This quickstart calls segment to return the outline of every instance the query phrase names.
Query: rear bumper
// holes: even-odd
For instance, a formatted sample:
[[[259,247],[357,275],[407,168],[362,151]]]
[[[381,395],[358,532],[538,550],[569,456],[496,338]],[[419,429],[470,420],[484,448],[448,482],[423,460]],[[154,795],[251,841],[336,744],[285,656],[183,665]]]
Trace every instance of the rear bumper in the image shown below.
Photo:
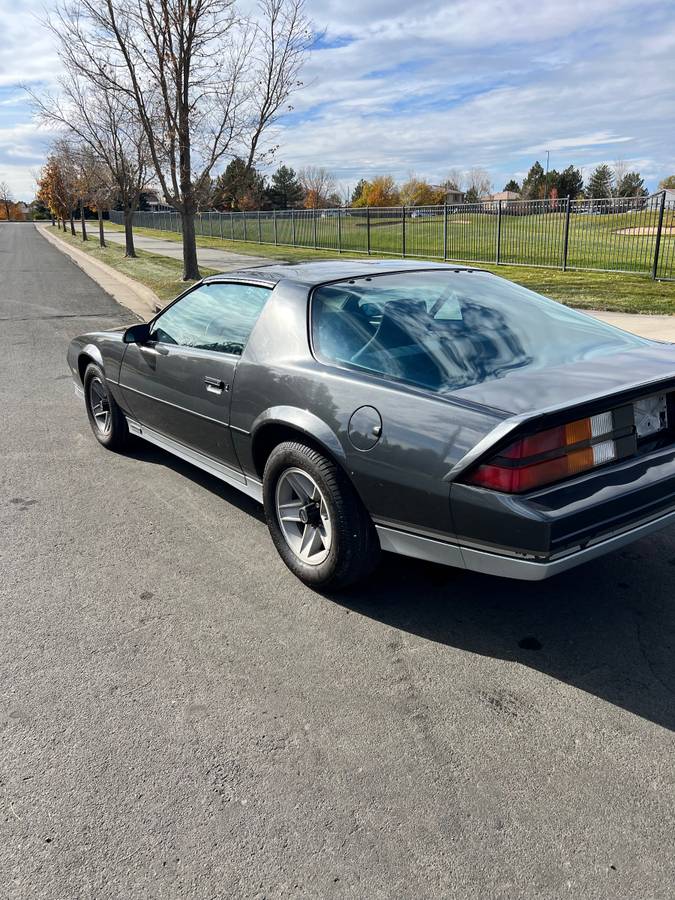
[[[573,548],[554,556],[533,558],[515,554],[506,555],[490,550],[442,541],[382,525],[376,526],[381,546],[383,550],[481,573],[528,581],[540,581],[617,550],[643,537],[675,523],[675,508],[657,517],[636,524],[617,533],[604,536],[581,547]]]

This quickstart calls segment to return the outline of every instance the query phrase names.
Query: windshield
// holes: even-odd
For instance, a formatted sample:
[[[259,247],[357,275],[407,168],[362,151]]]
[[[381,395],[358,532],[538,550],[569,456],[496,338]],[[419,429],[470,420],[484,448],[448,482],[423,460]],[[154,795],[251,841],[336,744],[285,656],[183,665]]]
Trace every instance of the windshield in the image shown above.
[[[312,340],[317,355],[324,360],[400,380],[435,391],[449,391],[495,379],[514,369],[550,367],[642,346],[649,343],[489,273],[445,270],[412,272],[359,278],[318,288],[312,298]]]

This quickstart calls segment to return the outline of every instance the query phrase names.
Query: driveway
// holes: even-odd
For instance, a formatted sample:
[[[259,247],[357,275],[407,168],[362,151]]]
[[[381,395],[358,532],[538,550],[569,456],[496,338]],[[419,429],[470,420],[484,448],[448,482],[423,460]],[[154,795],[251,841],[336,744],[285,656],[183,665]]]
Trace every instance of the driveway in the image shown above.
[[[422,898],[664,898],[673,896],[675,767],[675,533],[671,530],[547,583],[523,585],[389,557],[371,584],[335,598],[320,596],[294,579],[276,556],[258,508],[231,488],[142,443],[127,457],[106,452],[94,441],[66,369],[65,350],[71,335],[130,322],[130,316],[30,225],[0,225],[0,535],[0,801],[0,895],[9,898]]]

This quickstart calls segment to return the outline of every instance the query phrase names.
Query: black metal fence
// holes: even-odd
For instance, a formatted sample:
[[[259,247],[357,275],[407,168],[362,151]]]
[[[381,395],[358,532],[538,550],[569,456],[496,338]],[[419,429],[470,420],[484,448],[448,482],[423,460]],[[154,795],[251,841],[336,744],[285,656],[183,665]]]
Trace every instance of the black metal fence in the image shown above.
[[[664,191],[646,198],[615,198],[575,201],[556,199],[524,201],[494,201],[471,204],[411,207],[264,210],[252,212],[202,212],[196,218],[196,234],[225,240],[329,250],[334,252],[378,254],[471,262],[580,269],[645,274],[655,279],[675,279],[675,203]],[[173,232],[181,232],[181,219],[175,212],[136,212],[133,222],[137,226]],[[111,211],[110,220],[122,224],[122,213]]]

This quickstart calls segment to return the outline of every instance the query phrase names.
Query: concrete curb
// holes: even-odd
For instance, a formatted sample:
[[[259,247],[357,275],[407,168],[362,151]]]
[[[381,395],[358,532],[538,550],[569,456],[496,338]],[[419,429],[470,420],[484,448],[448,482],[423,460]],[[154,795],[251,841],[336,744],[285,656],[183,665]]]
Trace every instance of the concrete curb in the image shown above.
[[[118,302],[129,309],[144,321],[150,319],[164,304],[152,290],[79,249],[74,247],[62,240],[50,231],[51,225],[35,225],[38,232],[47,240],[75,262],[78,266]]]

